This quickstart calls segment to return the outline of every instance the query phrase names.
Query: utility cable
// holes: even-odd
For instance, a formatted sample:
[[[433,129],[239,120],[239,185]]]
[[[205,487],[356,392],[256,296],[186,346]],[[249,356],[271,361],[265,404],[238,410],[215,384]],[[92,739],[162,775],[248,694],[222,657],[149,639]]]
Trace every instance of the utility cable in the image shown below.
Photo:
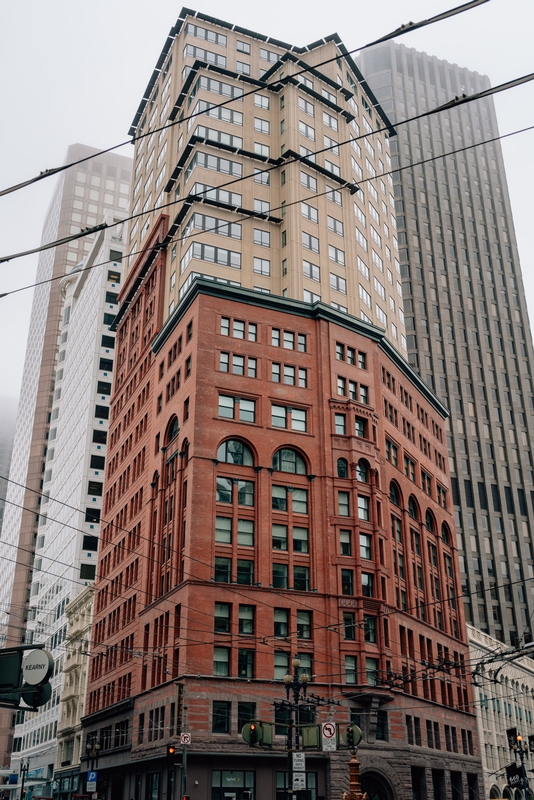
[[[6,256],[0,257],[0,264],[5,263],[23,257],[45,251],[78,239],[82,237],[91,235],[105,229],[110,229],[126,222],[146,216],[157,208],[153,207],[112,223],[101,223],[93,227],[88,227],[77,233],[33,248]],[[396,127],[428,117],[492,95],[504,91],[514,88],[534,79],[534,72],[522,77],[472,95],[457,97],[447,103],[397,123]],[[281,157],[280,162],[260,171],[264,173],[269,173],[291,163],[301,162],[310,156],[293,155],[285,159]],[[225,188],[256,176],[256,171],[216,186],[220,188]],[[342,143],[345,144],[375,135],[378,131],[370,131]],[[173,205],[176,201],[160,204],[158,208],[163,209]],[[333,148],[329,147],[316,151],[317,154]],[[209,140],[203,140],[206,145],[210,144]],[[308,155],[315,156],[314,152]],[[199,113],[205,114],[205,110]]]
[[[462,147],[415,162],[397,167],[371,177],[363,178],[357,182],[361,184],[382,178],[460,153],[523,133],[534,130],[533,125]],[[116,263],[116,260],[111,259],[86,267],[82,267],[76,271],[59,275],[15,289],[0,294],[0,299],[13,294],[63,279],[67,275],[76,275],[109,264]],[[200,231],[190,234],[189,238],[201,237],[217,231],[219,227],[225,227],[228,223],[221,226],[216,226],[208,231]],[[185,200],[203,199],[201,195],[190,195],[186,198],[176,200],[166,205],[184,204]],[[306,200],[331,194],[331,190],[329,189],[323,192],[319,192],[306,195]],[[135,256],[144,254],[153,250],[153,245],[138,251],[133,251],[128,255]],[[285,208],[300,204],[305,198],[286,203]],[[251,215],[247,214],[238,218],[238,222],[251,220]],[[182,238],[181,234],[170,240],[168,244],[177,243]],[[269,213],[282,210],[282,206],[270,208]]]
[[[58,167],[43,170],[39,175],[0,191],[0,197],[4,196],[56,174],[128,145],[197,116],[197,114],[193,114],[183,119],[175,121],[137,136],[88,156]],[[430,18],[416,23],[411,22],[403,24],[393,31],[367,44],[341,54],[342,56],[350,55],[405,34],[457,15],[488,2],[488,0],[471,0],[471,1]],[[292,75],[295,77],[333,62],[339,59],[338,55],[321,62],[314,66],[309,66]],[[267,88],[280,85],[280,78],[259,88]],[[231,98],[214,106],[214,108],[224,107],[236,99]],[[256,93],[259,87],[255,88],[240,95],[241,98]]]

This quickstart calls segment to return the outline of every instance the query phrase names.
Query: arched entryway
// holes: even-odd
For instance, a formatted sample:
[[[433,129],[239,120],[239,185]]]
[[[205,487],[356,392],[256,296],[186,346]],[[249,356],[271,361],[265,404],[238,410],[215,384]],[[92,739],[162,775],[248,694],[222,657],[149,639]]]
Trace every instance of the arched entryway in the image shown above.
[[[395,795],[391,786],[388,780],[378,773],[373,771],[367,771],[362,774],[360,778],[362,793],[367,793],[370,800],[395,800]]]

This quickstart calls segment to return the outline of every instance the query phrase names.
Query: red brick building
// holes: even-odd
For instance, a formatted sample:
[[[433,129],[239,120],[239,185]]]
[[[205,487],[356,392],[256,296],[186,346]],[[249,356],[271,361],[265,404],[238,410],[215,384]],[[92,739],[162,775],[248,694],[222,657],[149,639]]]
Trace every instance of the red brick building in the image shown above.
[[[477,754],[465,635],[447,470],[445,409],[378,329],[320,303],[312,305],[199,278],[163,325],[164,256],[156,246],[138,269],[131,271],[122,292],[109,449],[85,732],[100,741],[99,792],[110,800],[169,800],[179,795],[182,770],[166,759],[166,748],[181,729],[192,733],[187,755],[187,792],[193,800],[240,799],[248,788],[255,800],[267,800],[283,790],[287,763],[284,717],[272,704],[285,697],[283,678],[296,654],[311,677],[309,692],[340,702],[320,707],[314,721],[359,722],[364,734],[359,751],[364,789],[380,799],[476,797],[480,764]],[[307,753],[307,796],[337,798],[348,783],[346,751]],[[240,737],[241,726],[251,718],[277,723],[272,749],[250,748]],[[164,239],[164,217],[152,234],[151,246]]]

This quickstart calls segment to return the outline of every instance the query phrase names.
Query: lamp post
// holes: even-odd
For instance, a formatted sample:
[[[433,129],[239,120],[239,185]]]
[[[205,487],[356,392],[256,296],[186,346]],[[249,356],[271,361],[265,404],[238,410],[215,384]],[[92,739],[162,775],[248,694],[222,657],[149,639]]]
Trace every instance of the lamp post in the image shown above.
[[[29,758],[22,758],[19,767],[22,778],[21,779],[21,800],[25,800],[25,782],[26,776],[29,770]]]
[[[88,762],[88,772],[97,770],[98,765],[98,756],[100,749],[100,744],[97,738],[97,734],[92,734],[87,738],[86,749],[87,756]]]
[[[286,690],[286,706],[289,710],[288,735],[287,740],[288,762],[288,796],[294,797],[293,778],[293,752],[299,751],[299,704],[301,700],[306,700],[307,687],[310,677],[306,672],[299,675],[300,659],[296,656],[292,661],[293,675],[288,671],[284,677],[284,682]],[[293,729],[295,734],[293,740]]]
[[[519,755],[523,782],[523,787],[524,799],[528,800],[528,781],[524,761],[525,757],[528,757],[529,745],[527,742],[523,742],[523,737],[520,735],[516,735],[516,743],[512,746],[515,756]]]

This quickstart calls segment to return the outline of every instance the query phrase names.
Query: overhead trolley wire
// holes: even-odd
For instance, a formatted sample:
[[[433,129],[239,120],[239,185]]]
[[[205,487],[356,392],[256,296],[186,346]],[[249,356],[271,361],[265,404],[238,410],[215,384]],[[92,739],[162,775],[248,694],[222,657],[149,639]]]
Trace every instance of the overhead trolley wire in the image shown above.
[[[420,166],[444,158],[523,133],[534,130],[534,125],[503,134],[472,144],[401,166],[376,175],[359,180],[358,185]],[[76,275],[109,264],[116,263],[116,259],[110,259],[85,267],[81,267],[72,272],[59,275],[2,293],[0,293],[0,299],[13,294],[63,279],[67,275]],[[202,201],[202,195],[198,194],[179,199],[163,206],[182,204],[188,199],[193,200],[197,199]],[[198,238],[217,231],[220,226],[216,226],[208,231],[200,231],[190,234],[188,238]],[[324,191],[306,195],[306,200],[323,196],[330,194],[330,189]],[[155,246],[151,245],[138,251],[134,251],[129,254],[135,256],[150,252]],[[300,204],[304,198],[286,203],[285,208]],[[240,217],[238,221],[248,221],[252,216],[248,214]],[[178,242],[182,236],[178,236],[169,240],[168,244]],[[270,212],[282,210],[282,206],[270,208]]]
[[[67,164],[52,168],[43,170],[39,175],[0,191],[0,197],[7,195],[78,165],[116,150],[156,133],[193,118],[202,112],[197,112],[181,120],[174,121],[165,125],[112,146]],[[470,0],[472,1],[458,6],[422,21],[403,24],[393,31],[369,43],[346,52],[341,55],[350,55],[405,34],[447,19],[484,4],[490,0]],[[335,61],[340,56],[334,56],[315,65],[304,68],[291,77],[295,77]],[[235,100],[231,98],[212,107],[216,108],[225,106]],[[262,88],[279,85],[281,80],[276,80],[271,83],[266,83]],[[255,93],[259,87],[256,86],[253,90],[243,93],[242,97]]]

